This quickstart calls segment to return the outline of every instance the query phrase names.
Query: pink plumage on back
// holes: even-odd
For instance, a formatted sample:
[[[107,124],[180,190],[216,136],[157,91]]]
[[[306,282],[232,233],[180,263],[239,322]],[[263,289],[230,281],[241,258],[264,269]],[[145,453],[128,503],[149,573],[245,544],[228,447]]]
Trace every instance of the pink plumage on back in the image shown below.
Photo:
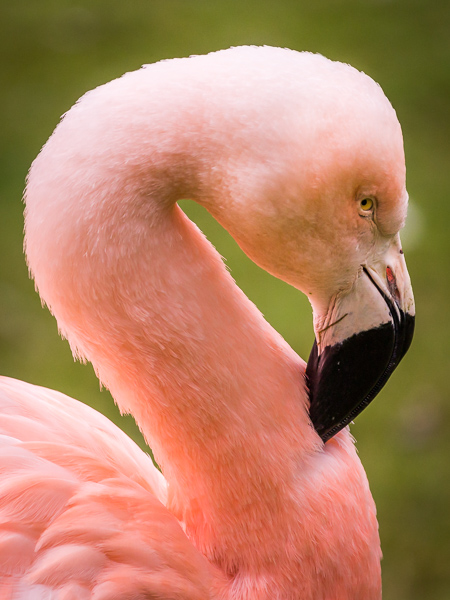
[[[378,291],[371,323],[356,308],[344,334],[335,325],[341,300],[359,303],[367,291],[386,288],[369,259],[373,255],[378,266],[399,247],[398,230],[405,217],[404,163],[401,131],[392,108],[374,81],[350,67],[313,55],[272,48],[241,48],[204,56],[156,63],[87,93],[65,116],[30,169],[26,195],[26,255],[38,289],[76,355],[91,362],[123,412],[132,412],[162,467],[165,477],[125,435],[98,413],[62,394],[0,377],[0,598],[19,600],[147,600],[351,600],[380,598],[380,551],[375,506],[347,427],[324,444],[310,419],[305,365],[236,286],[217,253],[177,206],[177,199],[188,197],[205,206],[258,264],[307,293],[313,306],[320,355],[323,331],[332,331],[337,340],[391,319]],[[403,307],[414,310],[404,258],[391,259]],[[376,215],[358,207],[361,194],[376,199]]]

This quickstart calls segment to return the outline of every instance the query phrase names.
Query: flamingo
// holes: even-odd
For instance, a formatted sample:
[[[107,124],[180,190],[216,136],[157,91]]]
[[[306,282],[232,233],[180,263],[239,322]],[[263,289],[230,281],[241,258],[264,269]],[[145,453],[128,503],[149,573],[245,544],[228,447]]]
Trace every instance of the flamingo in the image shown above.
[[[149,65],[89,92],[65,115],[31,167],[26,187],[25,248],[29,268],[41,297],[55,317],[76,358],[92,362],[102,384],[110,389],[121,411],[133,414],[164,473],[121,431],[96,411],[58,392],[4,377],[0,378],[0,597],[13,600],[368,600],[381,598],[380,547],[375,506],[347,424],[375,397],[410,345],[414,323],[414,302],[399,235],[407,210],[402,133],[394,110],[378,85],[356,69],[314,54],[268,47],[242,47]],[[189,198],[204,206],[257,264],[306,294],[312,305],[316,340],[307,364],[286,344],[234,282],[217,252],[176,204],[180,198]]]

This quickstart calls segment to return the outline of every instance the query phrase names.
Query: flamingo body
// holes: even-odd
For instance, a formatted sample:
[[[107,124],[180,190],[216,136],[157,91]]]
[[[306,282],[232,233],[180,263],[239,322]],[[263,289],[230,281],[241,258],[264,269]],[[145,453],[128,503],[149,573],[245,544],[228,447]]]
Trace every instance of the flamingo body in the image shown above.
[[[149,458],[120,430],[102,415],[85,405],[58,392],[1,376],[0,381],[1,438],[0,469],[1,476],[0,587],[2,599],[58,600],[175,598],[179,599],[240,598],[249,593],[264,595],[270,589],[268,581],[249,575],[230,584],[219,570],[208,562],[187,538],[178,520],[166,509],[167,489],[165,480]],[[345,438],[329,449],[321,467],[325,472],[317,470],[310,479],[308,492],[319,505],[306,505],[304,518],[322,521],[320,525],[321,542],[316,541],[314,546],[341,546],[344,552],[348,533],[345,521],[358,523],[358,536],[365,558],[374,586],[370,588],[352,563],[347,566],[348,571],[318,574],[328,594],[345,594],[350,583],[357,594],[369,591],[377,598],[380,560],[376,513],[365,475],[355,453],[351,439],[346,433]],[[307,598],[317,593],[317,557],[305,555],[298,567],[295,589]],[[327,509],[337,518],[327,523]],[[333,560],[342,568],[343,562],[337,554]],[[305,582],[302,572],[310,571]]]
[[[67,113],[30,169],[26,194],[26,255],[37,288],[78,358],[90,360],[123,412],[132,412],[163,469],[164,477],[129,439],[97,412],[59,393],[5,378],[0,378],[0,584],[8,599],[89,600],[151,599],[284,600],[380,599],[380,548],[375,507],[364,472],[346,424],[384,382],[409,345],[404,315],[413,315],[414,305],[398,232],[405,219],[407,201],[402,136],[395,114],[378,85],[352,68],[314,55],[271,48],[237,48],[206,56],[156,63],[88,93]],[[305,292],[312,302],[317,343],[314,392],[309,393],[304,363],[267,322],[235,284],[216,252],[175,202],[188,196],[206,207],[259,265]],[[339,368],[344,353],[353,349],[360,332],[385,332],[391,348],[367,389],[352,385],[363,375]],[[344,379],[345,389],[321,392],[320,372]],[[309,416],[309,401],[320,407],[318,424]]]

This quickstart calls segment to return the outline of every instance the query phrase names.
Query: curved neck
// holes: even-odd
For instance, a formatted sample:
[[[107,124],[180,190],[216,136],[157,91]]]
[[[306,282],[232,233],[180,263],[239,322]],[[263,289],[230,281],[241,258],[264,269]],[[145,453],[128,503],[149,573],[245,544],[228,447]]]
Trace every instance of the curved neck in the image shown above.
[[[235,284],[215,250],[178,207],[175,200],[189,195],[209,207],[224,201],[208,182],[203,166],[206,151],[198,141],[194,161],[181,134],[177,145],[161,151],[158,136],[150,143],[152,127],[164,135],[147,106],[131,107],[126,115],[120,114],[120,128],[113,110],[105,116],[95,113],[102,91],[76,106],[65,118],[33,166],[27,193],[27,256],[40,291],[77,355],[90,360],[103,383],[109,388],[122,411],[133,413],[169,483],[169,506],[185,523],[188,532],[206,554],[227,557],[227,564],[244,560],[255,561],[265,552],[257,523],[265,523],[271,547],[290,525],[288,517],[295,474],[318,439],[308,424],[303,362],[277,334]],[[97,119],[89,130],[84,126],[92,111]],[[70,134],[72,142],[67,150],[66,135]],[[177,114],[177,124],[183,123],[183,115]]]

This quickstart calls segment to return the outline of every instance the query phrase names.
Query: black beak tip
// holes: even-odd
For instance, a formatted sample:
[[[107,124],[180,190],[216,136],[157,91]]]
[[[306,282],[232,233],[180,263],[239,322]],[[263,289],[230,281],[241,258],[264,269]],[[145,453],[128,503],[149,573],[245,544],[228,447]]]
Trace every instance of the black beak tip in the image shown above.
[[[414,330],[414,316],[400,312],[400,319],[393,322],[385,323],[376,328],[360,332],[333,346],[326,346],[320,355],[315,341],[308,362],[306,372],[307,383],[310,391],[310,418],[314,427],[324,442],[331,438],[348,424],[369,404],[382,388],[410,346]]]

